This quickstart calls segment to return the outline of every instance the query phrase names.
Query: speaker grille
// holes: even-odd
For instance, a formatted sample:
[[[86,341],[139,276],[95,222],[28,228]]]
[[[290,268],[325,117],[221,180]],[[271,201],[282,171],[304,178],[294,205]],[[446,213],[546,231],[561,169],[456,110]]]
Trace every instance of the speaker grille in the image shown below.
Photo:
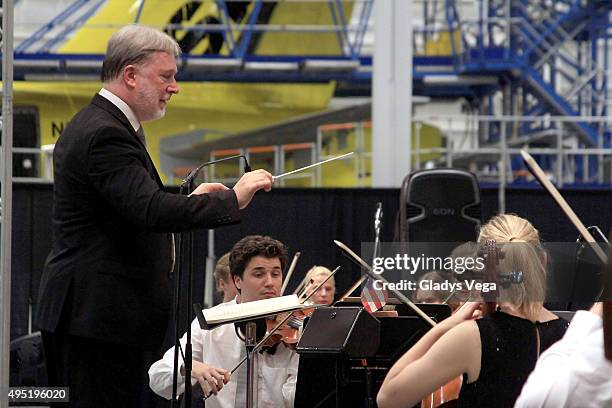
[[[464,211],[465,215],[476,219],[481,220],[481,209],[479,203],[478,204],[469,206],[470,207],[466,207]]]
[[[406,211],[407,217],[407,219],[411,219],[417,217],[418,217],[424,214],[424,211],[419,207],[414,205],[408,204],[407,205]]]
[[[401,221],[406,223],[407,237],[399,238],[413,242],[462,242],[475,240],[477,228],[480,224],[481,217],[479,188],[475,176],[467,171],[456,169],[435,169],[413,172],[403,184],[406,192],[401,195],[406,198],[406,202],[400,204],[406,206],[406,219]]]

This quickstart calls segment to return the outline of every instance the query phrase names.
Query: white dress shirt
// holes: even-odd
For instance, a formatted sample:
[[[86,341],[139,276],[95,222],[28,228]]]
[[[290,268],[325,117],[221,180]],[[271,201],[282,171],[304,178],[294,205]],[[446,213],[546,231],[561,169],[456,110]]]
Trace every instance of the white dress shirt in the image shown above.
[[[138,131],[141,125],[135,114],[128,104],[120,98],[111,92],[104,88],[103,88],[97,93],[101,96],[108,100],[116,106],[126,117],[134,129],[134,131]]]
[[[264,408],[288,408],[293,407],[297,377],[298,361],[298,354],[281,344],[277,348],[275,354],[263,353],[256,352],[257,377],[256,382],[256,395],[257,407]],[[223,368],[229,371],[235,367],[245,354],[245,344],[236,335],[233,324],[226,324],[210,330],[202,330],[195,319],[192,324],[193,359],[219,368]],[[154,363],[149,369],[150,387],[157,394],[167,399],[172,399],[172,386],[174,347],[171,347],[160,360]],[[246,388],[237,390],[236,385],[240,377],[239,370],[232,375],[229,382],[225,384],[217,396],[213,396],[206,400],[206,408],[234,408],[237,401],[246,401]],[[178,380],[179,385],[178,394],[182,394],[184,390],[184,378],[179,371]],[[237,304],[234,300],[215,306],[215,308]],[[184,350],[186,340],[185,334],[180,341]],[[179,353],[179,366],[183,364],[183,359]],[[196,380],[192,378],[192,384],[196,385]]]
[[[603,330],[603,322],[601,317],[591,312],[583,311],[577,311],[564,337],[541,355],[534,370],[529,377],[516,403],[514,408],[533,407],[578,407],[582,408],[595,407],[612,407],[612,363],[604,357]]]

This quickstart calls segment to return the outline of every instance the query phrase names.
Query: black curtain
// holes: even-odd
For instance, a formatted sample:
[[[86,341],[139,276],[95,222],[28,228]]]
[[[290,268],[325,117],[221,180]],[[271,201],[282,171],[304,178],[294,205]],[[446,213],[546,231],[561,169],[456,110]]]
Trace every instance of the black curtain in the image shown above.
[[[382,201],[384,216],[381,241],[391,241],[394,234],[396,214],[399,208],[399,189],[282,189],[278,188],[268,193],[259,192],[243,214],[241,224],[215,229],[215,254],[217,258],[229,251],[233,244],[246,235],[257,234],[269,235],[288,245],[290,257],[298,250],[302,253],[293,278],[288,287],[290,292],[313,264],[330,267],[343,266],[336,279],[339,295],[360,277],[360,271],[341,255],[333,243],[334,239],[341,240],[359,253],[362,242],[370,242],[374,239],[373,220],[376,204]],[[51,247],[52,184],[22,184],[16,183],[14,187],[12,265],[12,316],[11,339],[26,334],[28,326],[28,304],[36,301],[40,277],[45,259]],[[578,234],[574,227],[546,192],[538,188],[507,189],[506,200],[506,211],[529,219],[540,232],[543,240],[550,242],[573,242]],[[562,194],[586,225],[599,225],[607,235],[612,225],[612,215],[610,208],[612,189],[563,190]],[[194,300],[201,302],[204,282],[205,260],[207,254],[208,232],[204,230],[195,232],[195,246]],[[498,206],[498,189],[483,189],[481,193],[483,222],[496,214]]]

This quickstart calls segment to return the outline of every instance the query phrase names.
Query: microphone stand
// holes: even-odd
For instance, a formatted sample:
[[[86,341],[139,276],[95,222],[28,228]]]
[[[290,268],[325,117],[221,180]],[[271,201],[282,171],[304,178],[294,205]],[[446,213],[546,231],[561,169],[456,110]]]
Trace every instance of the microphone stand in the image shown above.
[[[377,205],[374,220],[374,228],[375,236],[373,253],[372,258],[372,264],[374,264],[374,259],[380,255],[380,232],[382,224],[383,213],[382,208],[382,202],[378,202]],[[368,408],[374,407],[374,400],[372,382],[372,374],[370,370],[368,365],[365,365],[366,377],[366,391],[365,406]]]
[[[402,293],[394,287],[389,287],[389,283],[382,275],[378,275],[374,273],[371,266],[366,263],[366,262],[347,246],[343,243],[334,239],[334,243],[340,248],[342,253],[350,260],[357,265],[371,278],[376,281],[377,280],[381,282],[391,290],[400,301],[412,309],[424,320],[432,327],[436,325],[436,322],[434,321]]]
[[[182,261],[183,255],[188,260],[187,275],[187,297],[186,302],[187,316],[186,343],[183,357],[185,376],[185,386],[184,399],[186,408],[191,408],[192,396],[191,371],[192,371],[192,357],[191,322],[193,318],[191,305],[193,304],[193,272],[195,268],[193,231],[180,233],[176,249],[177,254],[175,269],[174,308],[175,326],[173,378],[172,398],[171,407],[176,407],[177,399],[179,362],[178,355],[180,347],[180,328]],[[194,189],[194,181],[201,169],[209,165],[237,158],[243,158],[245,162],[244,169],[245,173],[251,171],[247,158],[243,155],[237,155],[207,162],[202,164],[190,172],[183,181],[178,194],[183,194],[190,195]],[[183,247],[183,240],[186,242]]]

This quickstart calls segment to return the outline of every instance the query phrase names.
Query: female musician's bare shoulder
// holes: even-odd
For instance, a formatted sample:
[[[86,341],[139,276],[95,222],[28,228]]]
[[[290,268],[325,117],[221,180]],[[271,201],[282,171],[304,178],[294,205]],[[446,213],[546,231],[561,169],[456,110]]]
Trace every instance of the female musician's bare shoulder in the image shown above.
[[[542,323],[549,322],[560,318],[555,314],[545,308],[542,308],[538,314],[538,316],[537,321]]]
[[[471,320],[469,321],[465,321],[456,326],[447,333],[446,336],[450,337],[455,346],[453,351],[463,354],[466,359],[466,363],[465,372],[468,377],[468,382],[472,382],[478,379],[480,371],[480,362],[482,350],[480,338],[480,334],[478,326],[475,320]]]

